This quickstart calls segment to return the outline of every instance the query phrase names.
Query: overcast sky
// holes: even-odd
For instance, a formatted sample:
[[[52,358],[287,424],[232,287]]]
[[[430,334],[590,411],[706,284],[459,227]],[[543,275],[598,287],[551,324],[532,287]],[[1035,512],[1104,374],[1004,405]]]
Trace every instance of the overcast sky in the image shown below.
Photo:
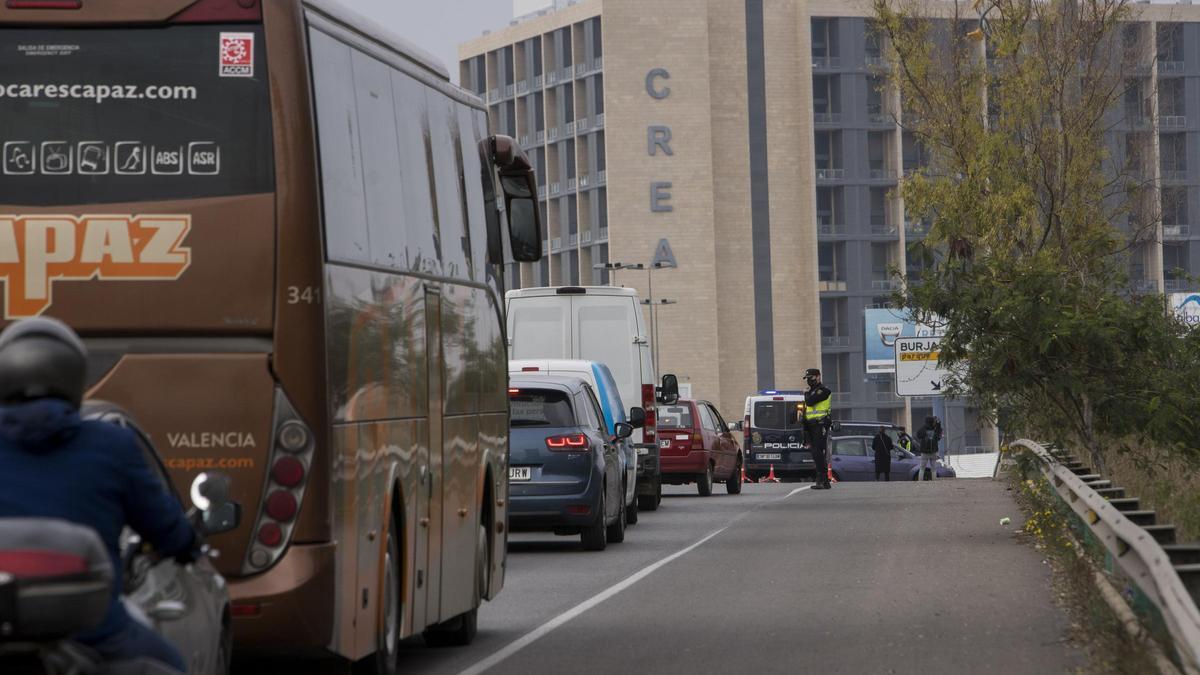
[[[344,4],[384,25],[394,32],[414,42],[439,58],[449,71],[453,82],[458,82],[457,44],[478,36],[485,30],[495,30],[507,26],[513,15],[513,0],[339,0]]]

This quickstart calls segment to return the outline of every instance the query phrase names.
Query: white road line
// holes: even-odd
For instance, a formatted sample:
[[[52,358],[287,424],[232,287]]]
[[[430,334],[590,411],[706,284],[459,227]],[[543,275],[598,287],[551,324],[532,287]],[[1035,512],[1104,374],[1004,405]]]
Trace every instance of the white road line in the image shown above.
[[[480,675],[566,623],[623,591],[667,564],[685,555],[728,529],[743,518],[765,505],[785,500],[800,492],[811,488],[810,484],[793,490],[783,497],[760,504],[738,515],[724,526],[712,532],[690,545],[652,564],[627,578],[555,617],[486,658],[463,670],[459,675]]]

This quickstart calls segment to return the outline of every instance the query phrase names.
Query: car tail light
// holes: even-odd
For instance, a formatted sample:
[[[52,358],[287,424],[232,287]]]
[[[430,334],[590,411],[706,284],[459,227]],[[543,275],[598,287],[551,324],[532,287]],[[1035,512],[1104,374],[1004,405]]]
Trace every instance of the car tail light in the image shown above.
[[[573,434],[571,435],[566,435],[547,437],[545,442],[549,449],[557,451],[569,451],[574,452],[586,447],[588,444],[585,434]]]
[[[507,393],[511,396],[519,395],[520,394],[520,390],[516,388],[509,388]]]
[[[230,608],[231,615],[236,617],[257,616],[261,613],[261,605],[258,603],[243,603],[233,602]]]
[[[262,21],[262,8],[258,0],[200,0],[175,16],[172,21],[176,23],[233,22],[248,21]]]
[[[280,388],[276,389],[272,439],[268,461],[269,468],[262,494],[266,496],[262,501],[254,526],[255,537],[247,551],[242,568],[242,574],[252,574],[264,571],[278,560],[286,549],[300,513],[315,450],[315,439],[310,429],[300,417]]]
[[[38,9],[61,10],[77,10],[82,8],[82,0],[7,0],[6,5],[7,9]]]
[[[704,446],[703,437],[700,432],[693,432],[691,436],[691,450],[704,450]]]
[[[655,388],[653,384],[644,384],[642,387],[642,405],[644,409],[646,418],[643,430],[643,442],[647,444],[652,444],[656,443],[656,409]]]
[[[575,515],[588,515],[591,511],[591,507],[588,505],[568,505],[567,510],[568,514]]]

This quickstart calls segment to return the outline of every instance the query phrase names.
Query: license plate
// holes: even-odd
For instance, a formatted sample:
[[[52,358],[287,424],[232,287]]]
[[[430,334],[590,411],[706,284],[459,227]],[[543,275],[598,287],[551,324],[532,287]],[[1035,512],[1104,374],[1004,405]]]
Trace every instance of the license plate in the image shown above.
[[[659,441],[659,446],[662,448],[671,448],[672,441],[668,439],[663,439]]]
[[[759,460],[781,460],[781,453],[758,453],[755,457]]]
[[[510,481],[526,481],[531,479],[531,467],[510,467],[509,472],[509,477]]]
[[[649,454],[649,448],[641,447],[640,446],[637,450],[637,454],[640,456]]]

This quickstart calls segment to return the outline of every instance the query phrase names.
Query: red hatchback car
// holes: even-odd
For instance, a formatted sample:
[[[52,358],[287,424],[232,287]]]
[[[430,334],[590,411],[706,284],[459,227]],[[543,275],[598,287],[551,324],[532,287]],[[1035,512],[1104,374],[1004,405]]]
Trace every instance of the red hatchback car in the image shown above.
[[[696,482],[700,496],[710,496],[714,481],[723,481],[729,494],[739,494],[741,490],[741,469],[743,462],[741,448],[730,432],[727,425],[713,405],[706,401],[680,400],[675,404],[657,406],[657,427],[660,450],[662,482],[677,485]]]

